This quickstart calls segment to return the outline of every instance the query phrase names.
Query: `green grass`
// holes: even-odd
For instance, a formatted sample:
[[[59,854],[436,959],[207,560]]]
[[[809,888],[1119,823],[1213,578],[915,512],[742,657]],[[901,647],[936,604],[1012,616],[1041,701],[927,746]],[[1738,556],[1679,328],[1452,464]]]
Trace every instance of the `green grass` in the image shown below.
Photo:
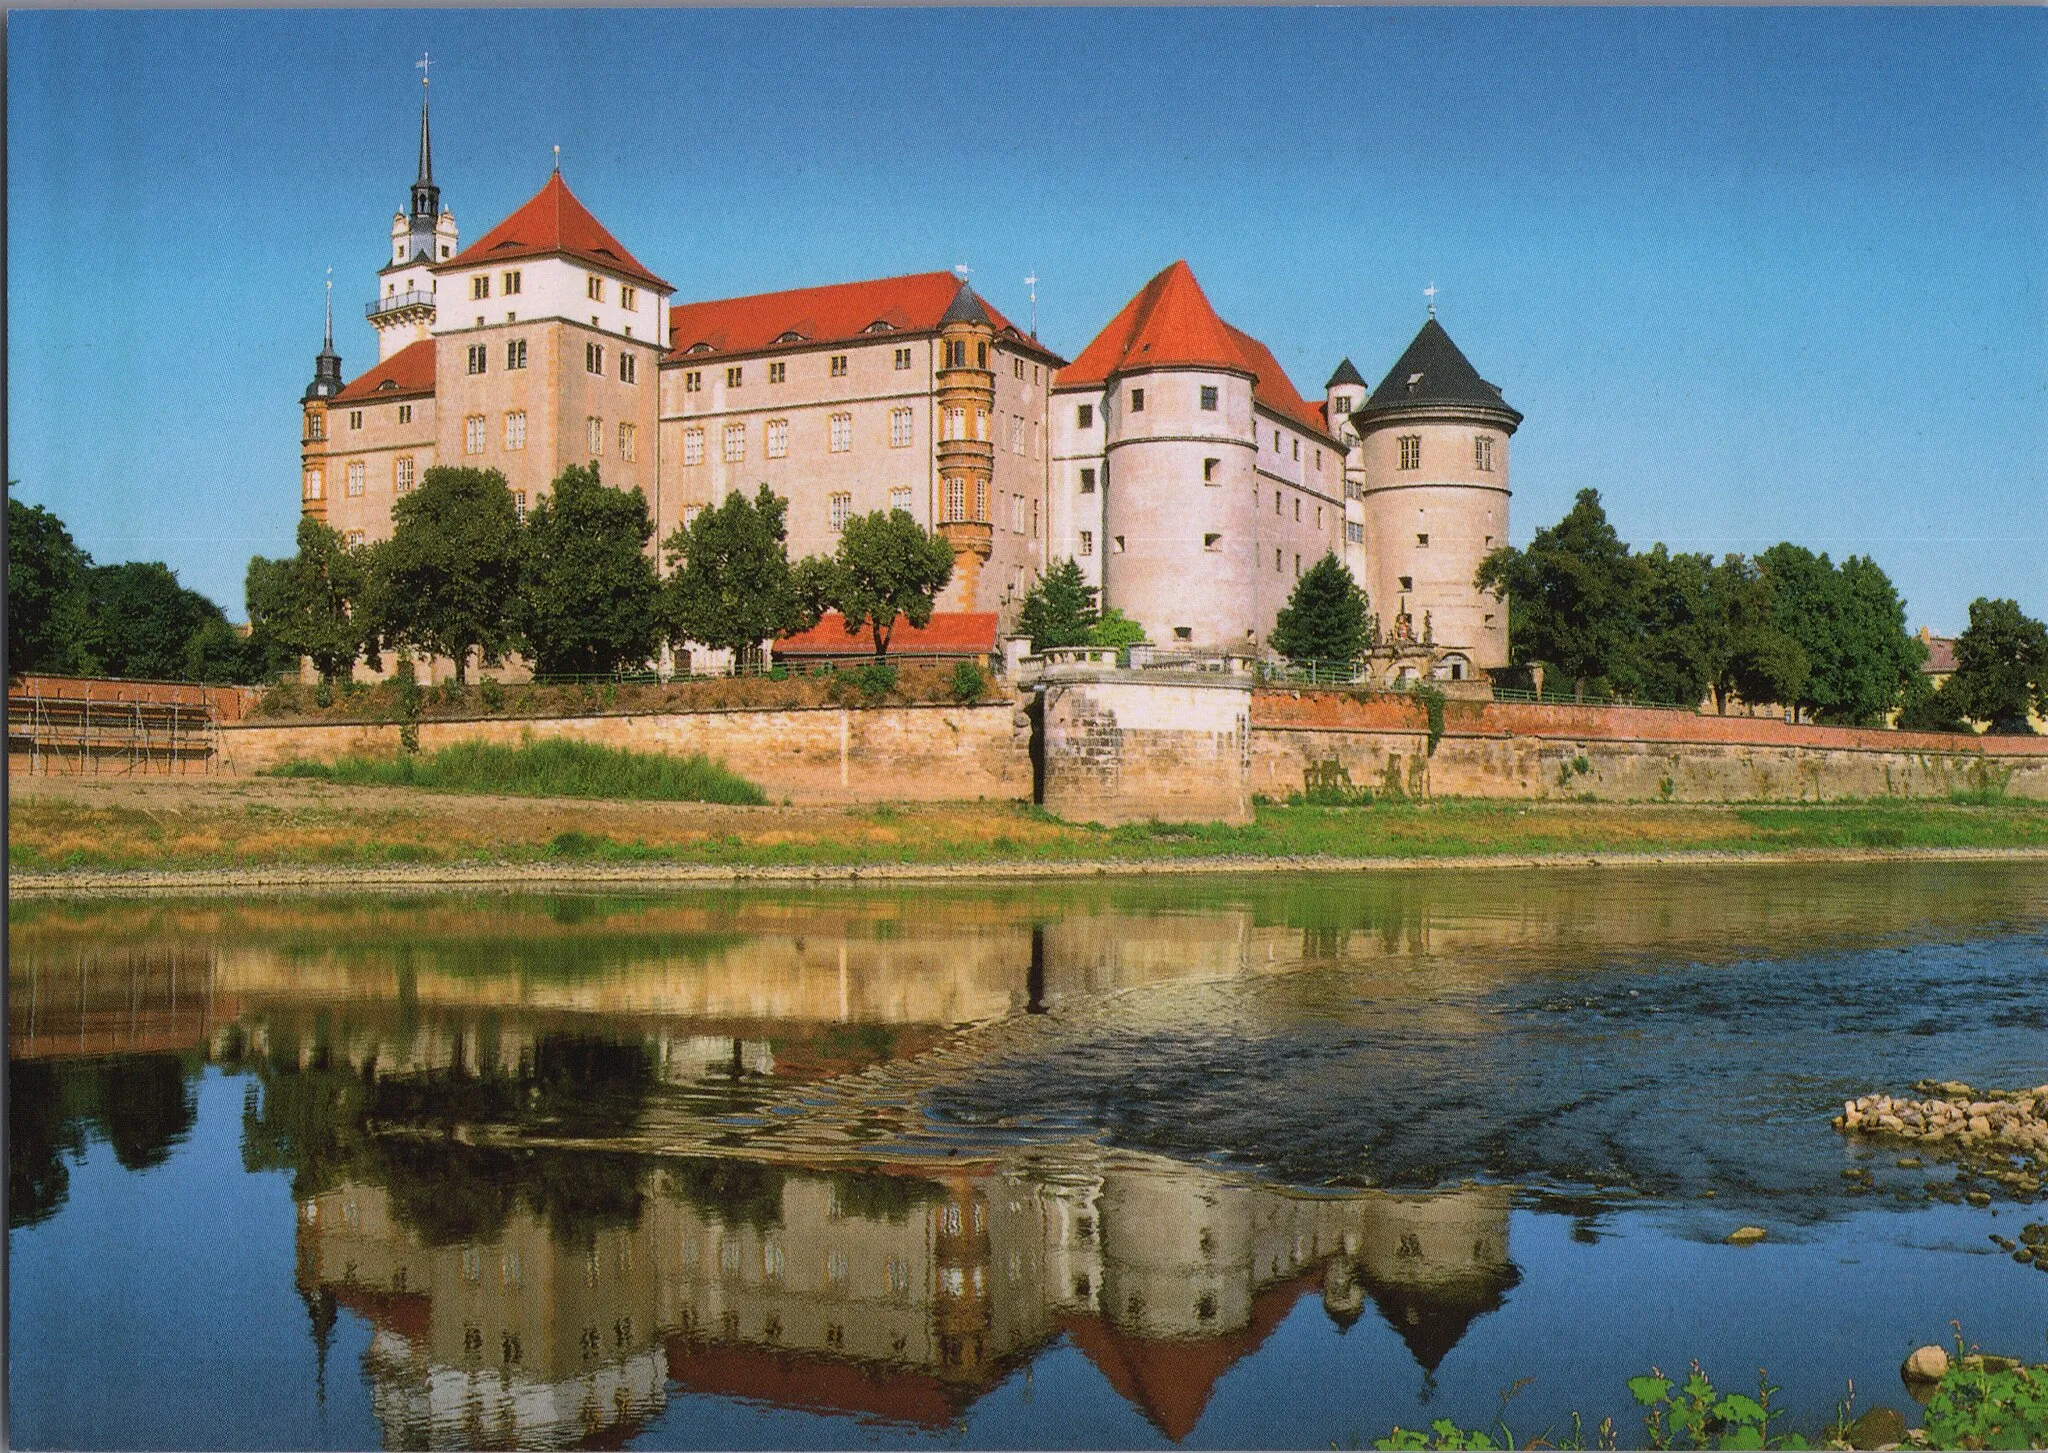
[[[701,756],[676,757],[617,749],[553,737],[509,747],[473,742],[456,744],[426,756],[373,757],[346,756],[330,763],[294,760],[273,769],[270,775],[315,779],[348,785],[396,785],[443,791],[616,800],[685,801],[741,805],[762,805],[767,799],[756,785]]]

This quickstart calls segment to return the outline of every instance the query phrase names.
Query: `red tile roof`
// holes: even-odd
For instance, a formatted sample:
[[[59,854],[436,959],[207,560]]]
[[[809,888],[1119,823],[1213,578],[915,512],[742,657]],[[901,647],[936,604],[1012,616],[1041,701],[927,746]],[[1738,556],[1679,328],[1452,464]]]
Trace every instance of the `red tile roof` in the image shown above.
[[[1928,649],[1928,655],[1920,669],[1924,675],[1950,675],[1956,670],[1955,639],[1934,636],[1928,628],[1922,627],[1918,637]]]
[[[743,1398],[781,1408],[852,1414],[889,1423],[941,1429],[954,1424],[983,1388],[950,1384],[929,1372],[900,1365],[836,1359],[814,1353],[778,1351],[747,1344],[704,1343],[679,1334],[667,1338],[668,1376],[689,1393]]]
[[[1265,344],[1225,322],[1216,313],[1184,259],[1178,260],[1148,282],[1056,379],[1056,387],[1101,385],[1117,374],[1155,368],[1204,367],[1242,372],[1253,379],[1255,400],[1269,410],[1329,438],[1321,408],[1304,401]]]
[[[333,396],[332,404],[398,397],[432,395],[435,389],[435,343],[431,338],[410,345],[349,383]]]
[[[673,286],[650,272],[606,230],[571,192],[556,171],[539,192],[506,219],[452,259],[436,265],[436,271],[510,259],[563,254],[670,293]]]
[[[671,310],[671,359],[681,357],[701,344],[697,355],[750,353],[771,349],[793,334],[786,346],[807,346],[858,339],[877,323],[887,323],[889,332],[932,333],[960,290],[960,279],[950,272],[934,272],[675,305]],[[984,299],[982,304],[1002,339],[1042,353],[1057,365],[1059,357],[1018,328]]]
[[[897,616],[889,643],[890,656],[975,656],[991,654],[997,649],[998,614],[991,612],[939,612],[922,629],[911,625],[905,616]],[[772,653],[777,657],[872,655],[872,636],[865,626],[850,635],[839,612],[827,612],[813,629],[775,640]]]

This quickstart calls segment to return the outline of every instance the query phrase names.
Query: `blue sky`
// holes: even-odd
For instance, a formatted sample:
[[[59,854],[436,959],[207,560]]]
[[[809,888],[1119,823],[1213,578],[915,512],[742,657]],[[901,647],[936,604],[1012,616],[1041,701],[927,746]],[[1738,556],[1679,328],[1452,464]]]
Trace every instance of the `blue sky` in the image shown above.
[[[1878,558],[1909,600],[1909,622],[1954,631],[1980,593],[2048,617],[2048,20],[2043,9],[1473,10],[1190,10],[13,12],[8,19],[8,471],[100,560],[163,559],[239,617],[247,557],[289,552],[297,514],[297,405],[319,344],[324,269],[334,267],[338,350],[351,377],[376,359],[363,310],[414,169],[421,51],[432,52],[436,180],[471,240],[543,184],[557,143],[570,186],[684,300],[970,264],[977,287],[1020,320],[1035,270],[1041,338],[1072,357],[1154,271],[1185,256],[1223,316],[1265,341],[1312,396],[1342,355],[1376,383],[1420,325],[1430,281],[1451,336],[1528,417],[1513,447],[1513,540],[1522,544],[1590,485],[1635,546],[1754,551],[1781,540]]]

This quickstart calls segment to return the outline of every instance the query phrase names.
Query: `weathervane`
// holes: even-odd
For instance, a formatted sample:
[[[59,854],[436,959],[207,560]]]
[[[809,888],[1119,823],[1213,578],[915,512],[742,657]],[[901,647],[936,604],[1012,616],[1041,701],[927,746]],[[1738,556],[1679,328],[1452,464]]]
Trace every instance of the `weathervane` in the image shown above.
[[[1438,290],[1433,280],[1423,291],[1428,303],[1428,316],[1433,320],[1436,316],[1436,310],[1434,299]]]
[[[557,174],[560,170],[560,153],[561,149],[558,143],[553,146],[554,162],[554,169]]]
[[[1036,338],[1036,285],[1039,280],[1034,270],[1032,274],[1023,279],[1030,289],[1031,319],[1031,337]]]
[[[964,282],[973,270],[970,266],[963,263],[954,265],[953,270]]]
[[[430,82],[429,70],[430,64],[430,55],[424,51],[421,60],[415,63],[417,69],[421,69],[423,74],[422,78],[423,88],[427,87]]]

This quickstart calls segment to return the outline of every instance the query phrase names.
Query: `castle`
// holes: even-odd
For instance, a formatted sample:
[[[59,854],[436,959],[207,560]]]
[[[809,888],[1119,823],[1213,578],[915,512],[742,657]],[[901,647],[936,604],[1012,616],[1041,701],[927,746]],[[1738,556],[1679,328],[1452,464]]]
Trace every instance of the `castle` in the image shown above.
[[[1376,666],[1389,677],[1461,677],[1507,663],[1506,602],[1472,585],[1484,554],[1508,541],[1509,441],[1522,418],[1461,354],[1433,314],[1375,390],[1346,358],[1313,401],[1298,392],[1265,344],[1219,318],[1185,261],[1162,270],[1070,363],[946,271],[684,304],[589,212],[555,170],[535,196],[467,248],[433,178],[428,107],[422,99],[418,171],[366,313],[380,340],[377,366],[344,382],[331,326],[302,403],[302,508],[358,543],[389,536],[392,506],[436,463],[490,467],[504,474],[522,513],[568,465],[596,463],[607,484],[644,491],[659,540],[732,492],[766,485],[787,500],[790,555],[831,553],[847,517],[900,508],[951,543],[957,565],[940,610],[997,612],[1007,632],[1034,580],[1065,558],[1161,647],[1257,653],[1303,571],[1333,550],[1367,592],[1377,623]]]

